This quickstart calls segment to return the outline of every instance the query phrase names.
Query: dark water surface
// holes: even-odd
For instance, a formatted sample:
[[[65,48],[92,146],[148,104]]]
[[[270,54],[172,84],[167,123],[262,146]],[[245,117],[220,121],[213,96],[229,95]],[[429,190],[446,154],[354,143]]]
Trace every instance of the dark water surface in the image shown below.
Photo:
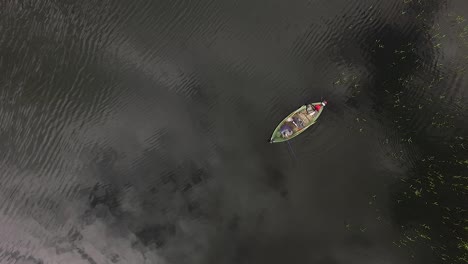
[[[466,263],[468,249],[467,234],[468,142],[467,123],[468,1],[403,0],[315,1],[145,1],[67,1],[18,1],[0,0],[0,164],[0,263],[94,263],[235,264],[316,263],[322,264],[355,263]],[[330,102],[317,124],[291,142],[295,157],[285,144],[266,143],[280,119],[306,102],[317,101],[324,95]]]

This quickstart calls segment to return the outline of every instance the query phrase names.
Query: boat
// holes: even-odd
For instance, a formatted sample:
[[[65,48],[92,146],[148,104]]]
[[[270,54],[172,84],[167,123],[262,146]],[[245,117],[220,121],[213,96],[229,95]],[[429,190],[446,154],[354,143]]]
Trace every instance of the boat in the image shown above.
[[[269,138],[269,143],[278,143],[287,141],[297,136],[302,133],[308,128],[313,125],[320,116],[324,109],[328,101],[323,101],[304,105],[294,111],[281,121],[276,128],[273,133],[270,139]]]

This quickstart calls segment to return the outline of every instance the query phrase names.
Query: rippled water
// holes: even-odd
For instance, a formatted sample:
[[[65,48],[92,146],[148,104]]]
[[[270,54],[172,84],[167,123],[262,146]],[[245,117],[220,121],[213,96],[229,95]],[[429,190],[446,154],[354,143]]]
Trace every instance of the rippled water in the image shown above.
[[[468,4],[464,1],[371,0],[353,1],[168,1],[7,1],[0,2],[0,124],[1,132],[0,235],[0,263],[396,263],[462,263],[468,259],[465,221],[468,151],[466,114],[468,39]],[[302,104],[324,97],[330,102],[317,124],[291,142],[292,153],[285,144],[267,144],[268,137],[281,119]]]

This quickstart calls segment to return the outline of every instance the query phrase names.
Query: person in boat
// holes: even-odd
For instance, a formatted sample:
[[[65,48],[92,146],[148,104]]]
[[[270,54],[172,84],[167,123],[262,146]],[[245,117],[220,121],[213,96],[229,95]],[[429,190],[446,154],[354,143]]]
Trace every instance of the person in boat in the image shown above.
[[[293,116],[288,118],[286,121],[293,124],[296,127],[300,129],[304,127],[305,125],[304,121],[296,114]]]
[[[321,103],[316,105],[310,104],[309,103],[306,107],[306,110],[309,115],[313,115],[319,112],[322,107],[326,106],[327,102],[328,101],[322,101]]]
[[[301,129],[305,126],[304,122],[301,118],[297,116],[293,116],[292,119],[293,124],[300,129]]]
[[[292,128],[288,125],[287,124],[283,125],[280,129],[280,133],[283,138],[288,138],[293,135],[293,132]]]

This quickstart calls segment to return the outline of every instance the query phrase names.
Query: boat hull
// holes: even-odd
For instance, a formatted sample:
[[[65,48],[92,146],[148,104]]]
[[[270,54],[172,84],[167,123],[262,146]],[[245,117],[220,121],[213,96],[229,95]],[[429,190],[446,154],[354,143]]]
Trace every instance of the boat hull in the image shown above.
[[[269,141],[271,143],[278,143],[288,141],[302,133],[308,128],[313,125],[320,116],[324,109],[324,107],[321,107],[320,110],[313,115],[312,116],[308,115],[306,109],[306,105],[304,105],[294,111],[281,121],[276,128],[273,133]],[[285,138],[281,135],[281,129],[288,129],[293,134]],[[294,119],[293,118],[302,120],[302,126],[298,126],[290,119]],[[311,105],[317,105],[321,104],[321,102],[316,102]]]

